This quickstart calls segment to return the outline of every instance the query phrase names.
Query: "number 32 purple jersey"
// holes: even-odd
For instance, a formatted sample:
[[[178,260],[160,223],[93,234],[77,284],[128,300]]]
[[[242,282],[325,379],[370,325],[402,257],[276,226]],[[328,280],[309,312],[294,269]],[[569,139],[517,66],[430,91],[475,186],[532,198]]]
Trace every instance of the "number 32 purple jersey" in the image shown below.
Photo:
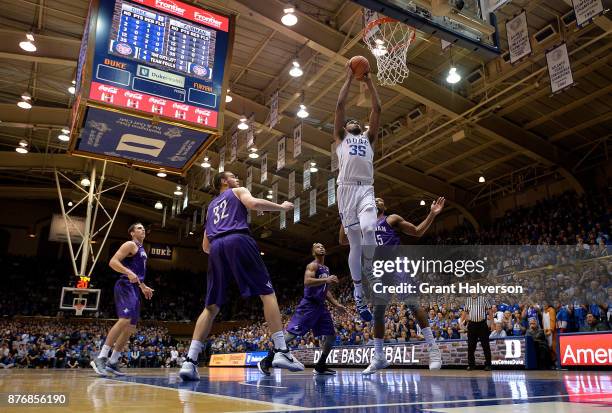
[[[247,217],[248,213],[247,209],[236,195],[232,189],[228,189],[212,200],[208,207],[206,224],[205,228],[208,239],[212,241],[215,238],[223,235],[229,232],[244,231],[248,231]]]

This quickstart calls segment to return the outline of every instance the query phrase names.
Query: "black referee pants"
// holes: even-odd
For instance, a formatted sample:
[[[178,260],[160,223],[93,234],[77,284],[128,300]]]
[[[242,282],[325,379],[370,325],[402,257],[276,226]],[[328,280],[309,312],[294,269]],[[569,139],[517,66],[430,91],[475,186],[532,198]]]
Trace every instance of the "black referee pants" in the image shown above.
[[[489,336],[490,332],[485,319],[484,321],[474,322],[470,321],[468,324],[467,334],[468,340],[468,363],[470,367],[475,367],[475,352],[478,340],[480,341],[485,357],[485,366],[491,366],[491,353],[489,341]]]

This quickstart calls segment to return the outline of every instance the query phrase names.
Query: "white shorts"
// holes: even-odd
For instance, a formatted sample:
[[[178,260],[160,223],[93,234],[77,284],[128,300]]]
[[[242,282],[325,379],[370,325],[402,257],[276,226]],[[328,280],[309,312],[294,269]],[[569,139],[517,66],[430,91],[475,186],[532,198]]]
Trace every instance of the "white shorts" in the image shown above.
[[[374,192],[374,187],[371,185],[339,185],[337,190],[338,202],[338,207],[342,224],[346,231],[350,226],[359,225],[359,217],[367,208],[376,208]]]

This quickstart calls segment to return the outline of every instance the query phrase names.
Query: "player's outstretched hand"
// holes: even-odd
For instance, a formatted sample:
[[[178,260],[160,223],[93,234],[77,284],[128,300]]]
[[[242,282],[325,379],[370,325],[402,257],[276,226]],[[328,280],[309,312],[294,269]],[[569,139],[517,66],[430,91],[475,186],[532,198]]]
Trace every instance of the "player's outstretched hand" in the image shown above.
[[[431,211],[434,215],[438,215],[442,210],[444,206],[445,202],[445,198],[443,197],[439,197],[438,199],[432,202],[431,207]]]
[[[331,275],[331,276],[327,278],[327,283],[333,283],[337,284],[339,281],[338,282],[338,277],[335,275]]]
[[[284,201],[281,205],[282,210],[287,211],[292,210],[294,207],[293,203],[292,203],[288,201]]]
[[[146,299],[150,300],[152,297],[154,290],[151,288],[143,284],[141,285],[141,289]]]

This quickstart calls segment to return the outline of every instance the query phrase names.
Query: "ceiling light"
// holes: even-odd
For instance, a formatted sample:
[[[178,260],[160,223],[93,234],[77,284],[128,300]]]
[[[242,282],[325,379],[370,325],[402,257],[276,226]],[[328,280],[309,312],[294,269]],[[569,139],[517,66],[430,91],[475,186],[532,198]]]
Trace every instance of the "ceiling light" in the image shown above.
[[[310,163],[310,172],[313,173],[317,172],[318,170],[319,169],[315,166],[317,165],[316,162],[312,161]]]
[[[59,136],[58,134],[58,139],[63,142],[66,142],[70,140],[70,137],[68,135],[64,134],[60,134]]]
[[[75,94],[76,90],[74,86],[70,86],[69,85],[68,90],[70,94]]]
[[[70,131],[70,130],[66,128],[62,128],[61,130],[62,134],[64,134],[69,135]]]
[[[264,256],[265,254],[262,250],[260,253],[261,256]]]
[[[210,164],[208,156],[207,158],[206,156],[201,164],[202,167],[205,168],[210,168],[211,164]]]
[[[19,143],[20,148],[21,147],[25,147],[24,148],[28,146],[28,142],[24,139],[21,139]]]
[[[91,183],[89,179],[87,177],[83,177],[80,182],[80,184],[84,187],[89,187]]]
[[[240,122],[237,127],[237,128],[241,130],[245,130],[249,128],[248,124],[245,122],[247,122],[247,118],[243,116],[240,120]]]
[[[426,204],[424,200],[421,200],[420,202],[420,206],[425,206]]]
[[[73,202],[71,201],[70,201],[67,203],[68,207],[72,207],[73,206]]]
[[[309,116],[309,114],[306,109],[306,106],[302,104],[300,104],[300,109],[297,113],[297,116],[300,118],[305,118]]]
[[[451,84],[455,84],[461,80],[461,76],[457,73],[457,69],[455,67],[451,67],[448,73],[448,75],[446,79],[447,82]]]
[[[28,153],[28,149],[23,147],[16,147],[15,151],[21,154],[25,154]]]
[[[300,65],[298,61],[294,60],[292,63],[293,67],[290,69],[289,74],[293,77],[299,77],[303,75],[303,71],[300,67]]]
[[[273,197],[273,190],[268,190],[268,193],[266,197],[268,199],[272,199]]]
[[[256,159],[259,158],[258,149],[255,147],[251,147],[250,149],[249,147],[249,152],[250,152],[248,156],[252,159]]]
[[[376,46],[372,51],[373,54],[377,57],[384,55],[387,53],[387,49],[385,45],[384,44],[384,40],[380,39],[375,39]]]
[[[157,201],[154,206],[155,209],[159,210],[163,209],[163,205],[161,201]]]
[[[161,178],[164,178],[168,175],[165,172],[161,171],[160,170],[157,174],[157,176]]]
[[[480,184],[481,183],[485,183],[486,180],[484,176],[481,175],[478,180]]]
[[[32,104],[25,100],[24,100],[17,102],[17,106],[23,109],[24,109],[28,110],[32,108]]]
[[[33,233],[30,233],[28,236],[31,238],[35,238],[37,236]]]
[[[193,231],[189,231],[189,235],[193,235],[194,234]]]
[[[174,190],[174,195],[180,196],[183,195],[183,194],[181,186],[177,186],[175,192]]]
[[[292,26],[296,24],[298,20],[297,16],[293,13],[295,12],[295,8],[291,7],[288,7],[283,10],[285,14],[283,16],[280,21],[286,26]]]
[[[230,103],[233,99],[231,95],[228,93],[230,93],[230,89],[227,89],[227,92],[225,100],[226,103]]]
[[[22,100],[26,101],[30,101],[31,99],[31,95],[27,92],[23,92],[21,96]]]
[[[37,49],[34,43],[34,37],[31,33],[27,33],[26,36],[26,40],[19,43],[19,45],[24,51],[31,52],[35,52]]]

